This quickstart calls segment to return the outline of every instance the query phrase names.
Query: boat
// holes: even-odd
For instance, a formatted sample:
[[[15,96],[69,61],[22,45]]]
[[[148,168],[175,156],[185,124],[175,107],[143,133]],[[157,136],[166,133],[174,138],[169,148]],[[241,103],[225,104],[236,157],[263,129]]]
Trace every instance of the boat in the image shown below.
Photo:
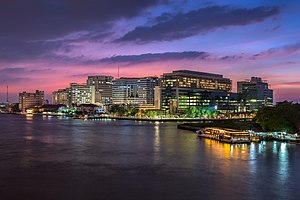
[[[292,144],[300,144],[300,139],[297,139],[293,140],[289,140],[288,142]]]
[[[296,144],[300,144],[300,138],[298,134],[288,134],[287,138],[289,143]]]
[[[261,142],[262,139],[258,136],[251,136],[250,138],[251,142]]]
[[[250,138],[250,134],[249,132],[232,129],[224,128],[206,127],[207,128],[202,128],[196,131],[196,132],[200,138],[207,138],[223,142],[234,144],[249,143],[251,142]]]

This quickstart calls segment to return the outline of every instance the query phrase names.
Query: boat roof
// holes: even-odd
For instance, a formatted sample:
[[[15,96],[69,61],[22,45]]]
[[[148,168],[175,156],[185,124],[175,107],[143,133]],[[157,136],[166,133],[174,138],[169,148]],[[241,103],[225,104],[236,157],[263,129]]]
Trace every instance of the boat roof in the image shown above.
[[[212,127],[206,127],[205,130],[208,129],[212,129],[217,130],[224,131],[232,133],[247,133],[249,132],[234,129],[226,128]]]

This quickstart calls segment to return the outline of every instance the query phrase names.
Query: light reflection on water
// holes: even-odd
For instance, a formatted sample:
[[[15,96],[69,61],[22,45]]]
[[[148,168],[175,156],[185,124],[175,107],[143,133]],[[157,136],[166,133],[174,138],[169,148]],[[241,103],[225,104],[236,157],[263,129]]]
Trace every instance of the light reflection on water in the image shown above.
[[[281,143],[280,146],[279,158],[278,173],[278,180],[283,184],[285,184],[288,180],[289,173],[288,175],[289,168],[289,161],[288,156],[287,143]]]
[[[115,197],[105,199],[120,199],[117,195],[121,195],[123,199],[158,199],[162,196],[166,199],[198,199],[202,197],[206,199],[295,199],[299,196],[300,146],[286,143],[274,142],[267,142],[233,145],[207,139],[199,139],[194,133],[177,129],[175,123],[159,123],[107,120],[90,121],[76,120],[55,117],[19,116],[4,117],[0,116],[0,124],[3,130],[0,134],[0,166],[2,173],[0,173],[0,187],[6,195],[15,194],[24,194],[24,190],[31,192],[33,199],[43,199],[45,194],[54,199],[59,199],[61,193],[65,194],[64,199],[97,199],[100,193],[107,197]],[[46,189],[36,190],[42,185]],[[16,183],[23,186],[16,189]],[[66,191],[62,188],[72,188]]]
[[[159,122],[156,122],[154,127],[155,131],[154,142],[154,163],[157,164],[159,163],[160,155],[160,129]]]

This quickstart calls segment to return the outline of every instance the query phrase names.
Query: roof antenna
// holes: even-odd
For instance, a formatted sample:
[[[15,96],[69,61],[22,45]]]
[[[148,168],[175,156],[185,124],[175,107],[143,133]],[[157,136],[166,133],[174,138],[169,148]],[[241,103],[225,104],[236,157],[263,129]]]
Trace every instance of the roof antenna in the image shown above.
[[[118,80],[119,78],[119,65],[118,67]]]
[[[6,100],[7,104],[9,103],[8,92],[8,84],[7,87],[7,94],[6,98],[7,96]]]

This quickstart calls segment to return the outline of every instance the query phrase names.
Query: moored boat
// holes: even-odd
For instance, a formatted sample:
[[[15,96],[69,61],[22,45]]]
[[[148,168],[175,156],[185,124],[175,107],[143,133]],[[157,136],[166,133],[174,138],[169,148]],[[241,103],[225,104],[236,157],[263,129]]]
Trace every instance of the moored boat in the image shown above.
[[[262,139],[258,136],[251,136],[250,138],[251,142],[261,142]]]
[[[232,129],[231,129],[223,128],[225,129],[212,127],[208,127],[206,128],[200,129],[197,131],[198,137],[205,138],[207,138],[223,142],[235,144],[244,143],[249,143],[251,142],[250,137],[250,133],[243,131]]]
[[[287,142],[294,144],[300,144],[300,139],[296,139],[294,140],[290,140]]]

